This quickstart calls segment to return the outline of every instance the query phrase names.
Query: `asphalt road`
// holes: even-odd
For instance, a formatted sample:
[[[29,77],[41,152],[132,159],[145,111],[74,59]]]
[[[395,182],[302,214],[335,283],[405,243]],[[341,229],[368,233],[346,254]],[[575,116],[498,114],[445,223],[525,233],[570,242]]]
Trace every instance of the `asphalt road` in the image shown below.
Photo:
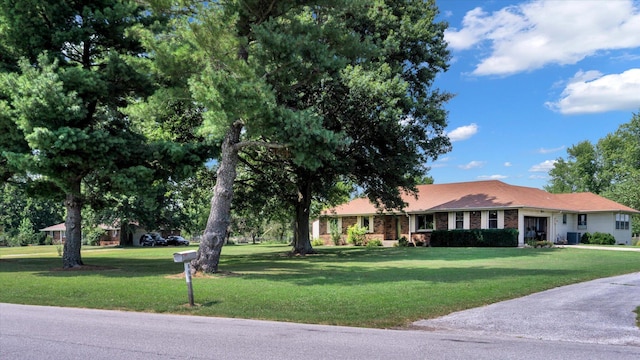
[[[436,319],[419,321],[414,324],[427,328],[456,333],[497,335],[553,341],[640,346],[640,330],[636,325],[637,314],[633,312],[640,304],[640,272],[621,276],[604,278],[553,289],[516,299],[501,302],[482,307],[455,313]]]
[[[104,360],[125,359],[129,360],[146,359],[279,359],[466,359],[483,360],[508,359],[581,360],[640,359],[640,346],[541,340],[491,332],[475,333],[466,330],[387,330],[299,324],[265,321],[96,310],[5,304],[0,304],[0,359],[81,359]],[[608,283],[636,292],[638,274],[634,274],[629,285],[626,278],[609,279]],[[581,322],[582,318],[574,318],[571,323]]]

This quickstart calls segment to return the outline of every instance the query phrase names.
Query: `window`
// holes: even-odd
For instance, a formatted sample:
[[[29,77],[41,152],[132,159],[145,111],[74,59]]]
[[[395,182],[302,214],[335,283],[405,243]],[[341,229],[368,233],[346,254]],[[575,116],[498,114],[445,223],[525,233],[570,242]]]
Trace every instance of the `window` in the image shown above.
[[[489,211],[489,217],[488,228],[493,229],[497,229],[498,227],[498,212],[495,210],[491,211]]]
[[[587,214],[579,214],[578,217],[578,229],[586,229],[587,227]]]
[[[434,215],[432,214],[422,214],[420,215],[416,215],[416,231],[433,230],[434,228]]]
[[[562,217],[562,224],[567,224],[567,214],[563,214]]]
[[[362,216],[361,219],[361,227],[365,228],[368,231],[366,232],[370,232],[370,217],[368,216]]]
[[[464,212],[456,212],[455,215],[455,228],[458,229],[463,229],[464,227]]]
[[[619,230],[628,230],[630,225],[630,218],[628,214],[616,214],[616,229]]]

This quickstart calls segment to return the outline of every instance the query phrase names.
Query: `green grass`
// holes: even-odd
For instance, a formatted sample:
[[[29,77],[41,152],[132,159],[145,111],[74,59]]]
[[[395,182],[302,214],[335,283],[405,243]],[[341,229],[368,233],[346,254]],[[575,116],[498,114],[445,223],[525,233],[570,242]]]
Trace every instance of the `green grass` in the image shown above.
[[[193,285],[196,307],[187,306],[187,293],[182,264],[173,263],[172,254],[185,248],[164,247],[150,248],[83,248],[83,262],[103,268],[80,271],[61,271],[62,262],[54,246],[0,248],[0,302],[201,315],[385,328],[406,326],[415,321],[517,297],[559,286],[604,277],[640,271],[640,256],[637,252],[607,251],[563,248],[541,249],[495,248],[400,248],[318,247],[320,254],[306,257],[287,257],[289,247],[281,245],[244,245],[224,247],[220,265],[221,274],[194,277]]]

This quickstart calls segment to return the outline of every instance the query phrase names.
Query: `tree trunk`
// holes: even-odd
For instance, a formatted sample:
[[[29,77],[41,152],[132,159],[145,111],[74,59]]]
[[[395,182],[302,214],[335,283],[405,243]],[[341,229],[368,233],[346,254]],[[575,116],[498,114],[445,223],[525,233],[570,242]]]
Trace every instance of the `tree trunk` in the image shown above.
[[[133,246],[133,240],[132,233],[130,225],[126,222],[125,221],[121,221],[120,226],[120,246],[122,247],[129,246]]]
[[[202,241],[199,247],[197,257],[193,262],[194,271],[201,271],[207,273],[214,273],[218,271],[219,260],[230,222],[230,212],[233,195],[233,184],[236,177],[236,167],[238,160],[238,149],[236,145],[239,143],[241,131],[243,127],[242,122],[238,121],[231,126],[226,135],[222,147],[222,151],[221,158],[217,172],[217,177],[213,196],[211,202],[211,209]]]
[[[311,200],[311,188],[309,183],[303,180],[301,188],[298,189],[298,199],[295,206],[295,212],[296,212],[294,224],[294,239],[292,253],[303,255],[316,253],[314,249],[312,248],[309,235],[309,216]]]
[[[65,223],[66,231],[66,238],[63,249],[63,268],[67,269],[77,267],[83,265],[81,257],[81,248],[82,240],[81,223],[82,217],[81,213],[82,207],[82,200],[80,196],[80,181],[77,181],[77,183],[73,184],[73,188],[66,196],[65,203],[66,213],[66,219]]]

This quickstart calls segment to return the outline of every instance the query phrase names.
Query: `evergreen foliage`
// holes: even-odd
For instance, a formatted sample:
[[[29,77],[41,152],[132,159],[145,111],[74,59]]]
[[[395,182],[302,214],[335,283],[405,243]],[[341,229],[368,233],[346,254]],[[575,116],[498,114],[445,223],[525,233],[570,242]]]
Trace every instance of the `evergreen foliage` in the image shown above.
[[[0,91],[1,124],[10,127],[11,133],[21,133],[27,145],[3,150],[1,159],[9,164],[9,174],[18,172],[29,175],[33,188],[49,194],[63,194],[65,199],[67,238],[64,246],[63,263],[64,268],[80,266],[83,262],[80,254],[82,208],[90,201],[89,196],[92,192],[103,193],[126,191],[135,186],[138,179],[151,176],[145,164],[153,155],[145,145],[146,139],[135,131],[121,109],[134,100],[149,95],[154,87],[145,64],[145,52],[140,43],[129,31],[135,26],[146,26],[158,20],[138,2],[113,0],[68,2],[60,0],[36,1],[17,1],[5,0],[0,3],[0,17],[7,23],[2,29],[0,43],[11,51],[9,56],[1,58]]]

